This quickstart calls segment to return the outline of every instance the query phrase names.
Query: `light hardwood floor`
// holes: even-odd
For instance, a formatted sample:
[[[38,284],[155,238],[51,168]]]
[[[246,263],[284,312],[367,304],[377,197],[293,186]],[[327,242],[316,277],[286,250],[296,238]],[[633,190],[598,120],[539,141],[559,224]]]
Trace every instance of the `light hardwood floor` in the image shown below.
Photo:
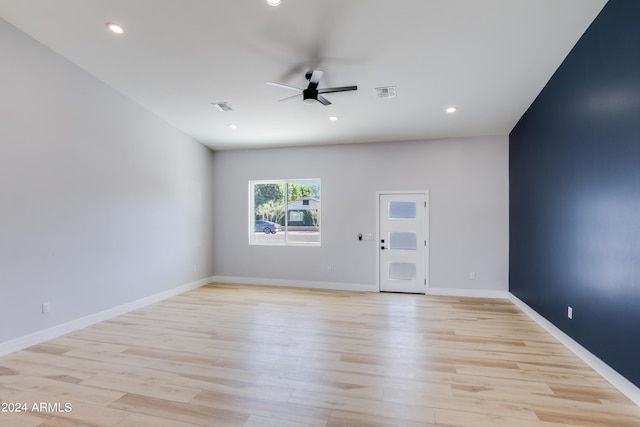
[[[640,426],[640,409],[508,301],[401,294],[347,292],[221,284],[213,284],[1,358],[0,363],[0,398],[5,408],[12,403],[27,403],[27,412],[0,412],[0,426],[176,426],[242,426],[246,427],[357,426],[393,427],[444,426],[485,427]]]

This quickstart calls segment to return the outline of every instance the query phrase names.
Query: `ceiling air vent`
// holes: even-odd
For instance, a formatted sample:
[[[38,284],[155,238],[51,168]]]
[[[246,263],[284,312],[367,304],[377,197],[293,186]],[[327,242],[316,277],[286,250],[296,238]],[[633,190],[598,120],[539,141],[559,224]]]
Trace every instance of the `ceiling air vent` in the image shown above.
[[[212,103],[212,104],[218,111],[223,112],[231,111],[232,109],[232,107],[226,102],[218,102],[216,103]]]
[[[378,98],[395,98],[396,96],[396,87],[394,86],[389,86],[387,87],[379,87],[375,88],[377,93]]]

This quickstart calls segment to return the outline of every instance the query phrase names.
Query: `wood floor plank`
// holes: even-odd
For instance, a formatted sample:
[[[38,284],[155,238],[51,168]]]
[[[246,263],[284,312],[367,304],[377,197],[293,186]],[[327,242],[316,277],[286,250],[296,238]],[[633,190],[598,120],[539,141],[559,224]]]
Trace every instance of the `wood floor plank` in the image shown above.
[[[257,382],[223,381],[212,379],[208,377],[186,376],[182,375],[177,377],[170,383],[184,387],[189,387],[189,389],[198,389],[200,392],[205,391],[219,392],[240,397],[257,398],[264,397],[271,401],[286,402],[290,397],[292,390],[288,387],[283,387],[273,384],[264,384]]]
[[[114,401],[123,396],[123,392],[103,388],[89,387],[64,381],[59,381],[43,377],[38,377],[22,375],[12,376],[5,384],[8,387],[26,392],[32,391],[42,394],[56,396],[64,396],[66,401],[93,403],[104,405]]]
[[[301,427],[508,427],[621,427],[640,426],[640,409],[507,300],[381,293],[349,292],[215,283],[0,358],[0,401],[50,405],[69,403],[73,411],[0,413],[0,426],[38,427],[85,426],[124,427],[168,426]]]
[[[497,400],[485,399],[475,396],[454,396],[453,393],[445,394],[434,393],[429,390],[428,392],[420,392],[418,387],[403,388],[389,387],[385,389],[384,400],[391,402],[426,406],[431,408],[457,410],[471,413],[508,416],[515,419],[536,420],[537,416],[531,405],[525,402],[515,402],[507,400]]]
[[[468,412],[456,410],[435,409],[436,426],[459,427],[552,427],[557,427],[580,426],[580,424],[568,424],[542,421],[538,420],[529,420],[517,419],[509,417],[487,414],[480,414],[476,412]]]
[[[80,383],[85,386],[92,386],[95,388],[105,388],[125,393],[141,394],[171,401],[187,403],[201,391],[199,389],[186,387],[179,385],[174,382],[139,381],[130,377],[107,375],[97,375]]]
[[[407,403],[400,403],[348,397],[338,394],[321,393],[317,392],[295,391],[292,395],[290,402],[302,405],[313,406],[329,409],[333,409],[356,412],[364,415],[368,415],[391,418],[403,421],[408,421],[424,423],[435,423],[434,411],[431,407]]]
[[[256,384],[282,387],[286,387],[293,391],[294,390],[317,392],[323,392],[337,394],[343,394],[346,396],[357,397],[375,400],[381,400],[384,393],[384,388],[381,380],[378,384],[364,385],[342,381],[329,381],[324,378],[320,379],[315,379],[300,380],[270,375],[262,375]]]
[[[2,427],[38,427],[42,426],[46,419],[34,415],[29,413],[21,413],[9,412],[0,414],[0,420]],[[6,401],[3,398],[2,401]]]
[[[326,427],[387,427],[391,426],[396,427],[437,427],[437,424],[399,420],[394,418],[375,416],[354,412],[334,410],[330,419]]]
[[[128,415],[126,412],[106,407],[108,400],[98,404],[90,403],[85,400],[76,399],[75,396],[68,396],[58,390],[53,394],[51,389],[27,390],[14,389],[3,385],[0,389],[1,402],[23,403],[26,408],[26,412],[8,414],[0,412],[0,425],[4,426],[4,415],[12,415],[17,419],[23,416],[27,419],[40,418],[41,422],[38,426],[107,426],[112,426],[123,419]],[[99,393],[99,390],[94,393]]]
[[[299,404],[290,401],[284,402],[269,399],[267,395],[262,398],[240,396],[224,393],[212,391],[204,391],[193,399],[192,403],[217,409],[240,412],[260,417],[272,419],[280,419],[286,422],[308,424],[316,426],[325,426],[330,415],[330,411],[323,408],[319,405],[309,405]]]
[[[146,415],[159,418],[205,426],[211,425],[229,427],[239,427],[243,425],[249,416],[240,412],[214,408],[193,404],[189,404],[155,398],[143,395],[127,394],[115,402],[109,405],[112,408]]]
[[[114,427],[196,427],[199,425],[197,424],[188,423],[172,420],[136,413],[132,413],[124,419],[116,424]]]
[[[314,425],[312,424],[302,423],[298,422],[294,422],[277,418],[273,418],[251,415],[242,427],[310,427]]]

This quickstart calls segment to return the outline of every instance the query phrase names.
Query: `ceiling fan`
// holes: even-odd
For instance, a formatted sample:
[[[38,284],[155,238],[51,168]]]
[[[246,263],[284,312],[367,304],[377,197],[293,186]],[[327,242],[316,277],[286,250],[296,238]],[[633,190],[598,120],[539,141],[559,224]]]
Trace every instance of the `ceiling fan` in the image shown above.
[[[292,100],[301,96],[305,102],[312,102],[317,101],[326,106],[331,104],[331,102],[320,94],[349,91],[353,91],[357,90],[357,85],[349,86],[326,88],[318,89],[318,85],[324,71],[314,69],[305,74],[305,78],[310,82],[306,89],[302,89],[295,87],[279,83],[267,81],[266,84],[299,92],[298,94],[279,100],[282,102]]]

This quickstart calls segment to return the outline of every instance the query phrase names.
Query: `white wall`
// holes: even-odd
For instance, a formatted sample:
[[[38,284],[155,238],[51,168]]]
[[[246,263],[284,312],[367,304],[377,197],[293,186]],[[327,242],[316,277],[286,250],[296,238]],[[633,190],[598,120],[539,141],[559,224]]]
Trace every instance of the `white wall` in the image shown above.
[[[213,197],[212,152],[0,19],[0,245],[0,344],[194,282],[212,275]],[[51,314],[41,315],[41,302],[51,302]]]
[[[357,241],[357,233],[376,233],[376,190],[428,190],[430,197],[430,282],[432,292],[456,293],[461,289],[466,294],[508,292],[508,138],[504,136],[418,142],[397,142],[302,148],[290,148],[215,152],[214,157],[215,218],[214,267],[216,279],[231,281],[349,289],[376,290],[376,269],[377,241]],[[248,180],[320,177],[322,184],[322,247],[280,247],[248,245]],[[476,272],[476,280],[469,280],[470,271]]]

